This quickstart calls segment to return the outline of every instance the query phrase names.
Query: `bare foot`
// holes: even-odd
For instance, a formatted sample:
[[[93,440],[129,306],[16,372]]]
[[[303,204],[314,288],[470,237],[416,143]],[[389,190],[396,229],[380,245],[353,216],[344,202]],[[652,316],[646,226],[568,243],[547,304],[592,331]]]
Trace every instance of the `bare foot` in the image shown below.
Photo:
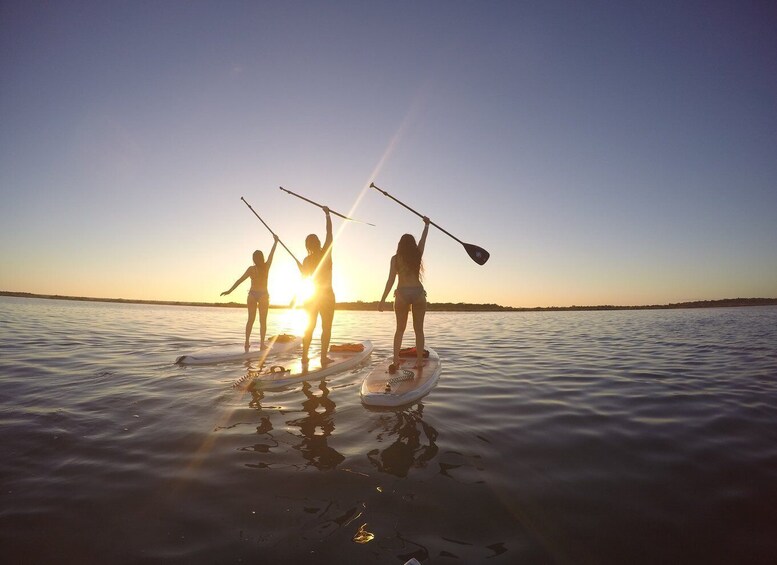
[[[334,360],[325,356],[322,356],[321,359],[321,366],[324,367],[333,362]]]
[[[244,345],[244,349],[246,353],[248,352],[250,348],[250,345],[247,341]]]

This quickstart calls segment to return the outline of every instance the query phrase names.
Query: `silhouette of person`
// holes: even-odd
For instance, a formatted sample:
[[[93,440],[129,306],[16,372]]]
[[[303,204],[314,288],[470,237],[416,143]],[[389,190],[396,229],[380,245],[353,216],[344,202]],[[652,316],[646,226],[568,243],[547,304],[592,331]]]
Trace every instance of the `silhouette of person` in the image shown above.
[[[420,369],[423,365],[423,358],[425,341],[424,332],[424,320],[426,309],[426,292],[421,282],[423,270],[422,258],[430,222],[429,217],[423,216],[424,228],[418,244],[412,234],[404,234],[399,240],[396,253],[390,260],[390,268],[387,282],[377,310],[383,312],[387,295],[398,277],[397,287],[394,293],[394,308],[396,319],[396,328],[393,345],[393,362],[389,369],[389,373],[394,373],[399,365],[399,355],[409,313],[412,307],[413,317],[413,326],[415,334],[417,361],[415,367]]]
[[[260,326],[261,348],[265,347],[266,328],[269,305],[268,279],[269,271],[278,242],[278,237],[274,235],[274,242],[266,262],[262,252],[258,250],[254,251],[253,256],[254,265],[248,267],[245,272],[233,285],[229,290],[222,292],[221,296],[228,295],[244,281],[250,277],[251,281],[251,286],[248,292],[247,299],[248,318],[245,329],[245,352],[249,351],[250,345],[250,337],[258,309],[260,317]]]
[[[303,345],[302,360],[303,364],[307,364],[309,360],[309,348],[319,315],[322,323],[321,344],[321,365],[324,366],[332,360],[327,357],[331,335],[331,331],[335,308],[335,297],[332,285],[332,271],[333,267],[331,249],[333,240],[332,233],[332,224],[329,207],[322,207],[326,217],[326,237],[323,247],[317,234],[309,234],[306,238],[305,243],[307,254],[302,263],[297,262],[300,271],[303,276],[310,278],[314,286],[313,294],[307,302],[306,307],[308,314],[308,324],[303,337]]]

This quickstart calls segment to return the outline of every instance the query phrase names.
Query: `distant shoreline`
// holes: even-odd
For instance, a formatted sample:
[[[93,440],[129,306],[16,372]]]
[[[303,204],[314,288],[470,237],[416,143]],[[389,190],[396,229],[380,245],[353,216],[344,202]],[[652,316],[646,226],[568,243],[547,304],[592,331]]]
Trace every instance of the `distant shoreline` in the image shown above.
[[[428,303],[427,311],[474,312],[533,312],[556,311],[595,311],[628,310],[685,309],[724,307],[740,307],[777,305],[777,298],[735,298],[728,299],[696,301],[658,305],[630,306],[602,305],[591,306],[545,307],[511,307],[494,304],[440,303]],[[226,303],[214,303],[146,300],[114,298],[100,298],[37,294],[22,292],[0,291],[0,296],[77,301],[134,304],[230,308],[246,308],[245,303],[230,302]],[[337,310],[364,311],[375,311],[379,302],[358,302],[337,302]],[[270,305],[274,309],[286,309],[290,306],[278,305]],[[387,309],[392,305],[388,302]]]

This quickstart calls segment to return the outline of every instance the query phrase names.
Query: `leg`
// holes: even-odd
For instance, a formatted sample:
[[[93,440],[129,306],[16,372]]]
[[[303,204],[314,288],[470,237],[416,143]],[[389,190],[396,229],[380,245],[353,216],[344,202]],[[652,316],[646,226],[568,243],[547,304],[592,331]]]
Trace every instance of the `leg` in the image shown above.
[[[264,348],[265,344],[268,311],[269,309],[269,296],[265,295],[258,301],[258,305],[260,326],[261,348]]]
[[[335,303],[334,298],[332,295],[331,300],[327,299],[325,304],[321,304],[320,314],[322,323],[321,346],[321,360],[322,366],[331,361],[327,356],[331,337],[331,331],[335,308]]]
[[[253,326],[256,316],[257,305],[257,301],[253,297],[249,296],[247,303],[248,317],[245,329],[245,342],[244,347],[246,352],[248,352],[250,347],[250,338]]]
[[[402,341],[407,322],[410,304],[401,298],[401,296],[398,292],[395,296],[394,305],[396,320],[396,329],[394,337],[393,350],[393,362],[396,367],[399,363],[399,352],[401,348]]]
[[[423,365],[423,359],[425,343],[424,324],[424,320],[426,308],[426,303],[425,299],[420,299],[415,302],[412,307],[413,315],[413,322],[416,344],[417,357],[416,368],[421,368]]]
[[[307,305],[308,319],[308,324],[303,335],[303,341],[302,362],[307,363],[309,359],[309,348],[312,340],[312,336],[315,328],[319,311],[318,305],[316,302],[312,302]]]

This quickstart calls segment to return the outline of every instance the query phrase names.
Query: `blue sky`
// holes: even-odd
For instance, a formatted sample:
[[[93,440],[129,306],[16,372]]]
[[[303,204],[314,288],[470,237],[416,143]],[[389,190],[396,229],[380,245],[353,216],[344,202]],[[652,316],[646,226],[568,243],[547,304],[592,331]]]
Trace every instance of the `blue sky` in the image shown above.
[[[108,297],[203,301],[242,300],[246,288],[218,297],[248,267],[253,249],[269,250],[272,238],[239,199],[244,196],[299,258],[304,255],[304,236],[325,228],[321,211],[277,190],[280,185],[376,226],[336,221],[335,290],[339,300],[379,300],[397,240],[404,232],[421,233],[420,220],[367,186],[373,181],[463,240],[486,248],[493,255],[485,266],[475,265],[458,243],[433,229],[424,260],[430,301],[494,303],[515,306],[666,303],[688,300],[777,295],[777,7],[771,2],[449,2],[3,2],[0,14],[0,290]],[[298,282],[292,261],[281,248],[269,278],[273,303],[285,303]]]

